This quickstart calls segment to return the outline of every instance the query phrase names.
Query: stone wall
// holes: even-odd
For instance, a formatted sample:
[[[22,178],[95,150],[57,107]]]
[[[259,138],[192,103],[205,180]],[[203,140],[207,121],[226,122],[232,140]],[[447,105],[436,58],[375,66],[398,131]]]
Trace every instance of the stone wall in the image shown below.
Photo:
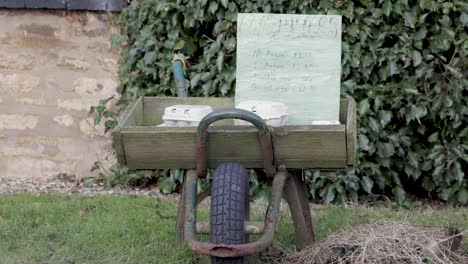
[[[105,135],[102,126],[94,127],[92,117],[88,113],[89,108],[100,100],[114,95],[117,84],[117,63],[119,51],[110,47],[111,34],[117,33],[117,29],[109,24],[106,14],[82,12],[72,13],[64,11],[0,10],[0,177],[9,178],[27,178],[35,180],[45,180],[63,173],[75,175],[79,178],[91,176],[90,170],[95,161],[99,161],[106,165],[113,164],[115,160],[109,136]]]

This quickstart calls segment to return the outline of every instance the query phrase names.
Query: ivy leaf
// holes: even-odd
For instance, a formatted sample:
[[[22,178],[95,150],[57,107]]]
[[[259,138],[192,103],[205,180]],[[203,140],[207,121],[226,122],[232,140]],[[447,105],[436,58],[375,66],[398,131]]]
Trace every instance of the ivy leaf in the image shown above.
[[[413,39],[416,40],[422,40],[426,37],[427,31],[425,27],[422,28],[420,28],[415,34],[414,32]]]
[[[382,110],[380,111],[379,112],[379,117],[381,125],[384,126],[390,122],[392,117],[392,113],[389,111]]]
[[[450,173],[451,173],[453,178],[455,179],[460,183],[462,182],[465,176],[465,174],[462,169],[460,164],[457,160],[456,162],[453,162],[451,166]]]
[[[105,128],[105,133],[106,133],[110,130],[117,126],[118,124],[119,123],[115,120],[106,120],[104,124]]]
[[[144,61],[146,65],[150,65],[154,63],[152,62],[155,62],[157,56],[156,53],[157,52],[151,51],[146,53],[145,52]]]
[[[363,188],[367,193],[371,194],[372,192],[373,182],[369,177],[365,176],[362,179],[361,184]]]
[[[412,58],[413,62],[413,67],[415,67],[422,63],[422,57],[420,52],[416,50],[413,50],[411,53]]]
[[[328,204],[332,202],[335,198],[335,188],[334,190],[333,186],[329,186],[329,187],[326,194],[325,201],[324,199],[325,204]]]
[[[377,151],[378,155],[382,158],[388,158],[395,154],[395,149],[392,143],[378,143],[377,146]]]
[[[216,61],[217,68],[219,72],[221,72],[223,68],[224,57],[224,53],[225,52],[221,51],[219,52],[218,53],[218,57]]]
[[[415,15],[413,13],[409,12],[405,12],[403,15],[405,21],[405,25],[407,25],[409,27],[414,28],[415,26]]]
[[[164,178],[162,177],[160,178],[159,178],[157,182],[158,186],[163,193],[166,194],[172,193],[175,189],[176,185],[174,179],[171,177]]]
[[[397,186],[392,189],[392,191],[394,196],[396,200],[399,205],[402,205],[405,200],[405,193],[404,189],[400,186]]]
[[[458,193],[458,197],[457,198],[458,202],[464,205],[468,204],[468,188],[463,188],[465,189],[461,189]]]
[[[387,68],[388,72],[388,76],[392,76],[398,73],[399,72],[397,66],[397,65],[394,61],[390,62],[387,66],[388,66]]]
[[[224,8],[227,8],[229,3],[229,0],[221,0],[221,3]]]
[[[431,134],[428,139],[429,142],[434,143],[438,141],[438,132],[434,132],[436,133]]]
[[[414,152],[409,151],[407,156],[409,164],[414,167],[416,168],[419,167],[419,163],[417,154]]]
[[[190,80],[190,83],[191,89],[194,89],[197,85],[201,78],[201,74],[199,73],[194,75],[193,75]]]
[[[369,98],[366,98],[364,99],[360,102],[358,106],[358,110],[360,115],[365,115],[368,111],[370,107],[370,105],[368,99]]]
[[[180,50],[184,47],[185,43],[185,41],[181,39],[177,39],[175,43],[174,50]]]
[[[409,114],[408,112],[406,116],[407,122],[411,121],[416,119],[420,124],[420,119],[425,116],[426,116],[427,112],[427,108],[425,106],[421,105],[412,105],[410,108]]]
[[[209,6],[209,10],[211,14],[214,14],[218,9],[218,3],[215,1],[211,1]]]
[[[462,22],[463,26],[466,26],[468,23],[468,15],[466,13],[462,13],[460,16],[460,21]]]
[[[366,135],[362,134],[359,134],[359,145],[360,149],[365,150],[367,151],[369,148],[369,140]]]
[[[93,183],[96,181],[96,177],[90,177],[86,178],[83,182],[83,187],[88,187]]]
[[[383,9],[386,16],[387,16],[388,18],[391,13],[392,9],[392,5],[391,1],[384,1],[383,5]]]

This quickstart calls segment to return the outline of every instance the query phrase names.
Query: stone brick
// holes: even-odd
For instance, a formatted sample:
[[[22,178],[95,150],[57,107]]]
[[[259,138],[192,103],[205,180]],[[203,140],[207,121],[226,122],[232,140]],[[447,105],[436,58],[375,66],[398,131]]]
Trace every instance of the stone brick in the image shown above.
[[[83,101],[79,99],[57,99],[57,104],[58,108],[59,108],[67,110],[81,111],[85,110],[89,110],[89,106],[83,103]]]
[[[23,104],[34,105],[45,105],[46,103],[45,99],[43,98],[36,98],[25,97],[21,98],[16,98],[16,102]]]
[[[67,171],[75,171],[77,162],[76,160],[62,161],[57,161],[48,159],[25,156],[16,156],[8,158],[7,169],[7,177],[30,178],[43,179],[52,178],[56,176],[60,173]]]
[[[22,24],[18,26],[18,30],[22,31],[24,36],[32,35],[49,38],[55,38],[57,37],[59,28],[57,26],[48,24],[34,23],[30,23],[32,24]]]
[[[37,116],[27,115],[5,114],[0,114],[0,130],[5,129],[11,129],[20,130],[31,129],[35,128],[38,123],[39,120]]]
[[[21,142],[15,139],[17,137],[8,137],[0,141],[0,154],[6,156],[40,156],[44,153],[45,147],[42,143],[36,140],[33,140],[29,142]]]
[[[116,60],[114,59],[106,58],[102,58],[104,59],[99,59],[98,61],[102,68],[103,69],[106,71],[116,74],[118,73],[119,66]]]
[[[52,119],[56,122],[61,126],[67,127],[71,127],[74,123],[74,121],[72,117],[70,115],[66,114],[61,116],[56,116]]]
[[[102,42],[100,41],[94,41],[96,42],[91,42],[89,43],[87,48],[93,51],[101,53],[104,52],[108,52],[112,50],[112,48],[109,41]]]
[[[81,58],[63,57],[59,63],[58,62],[58,66],[62,66],[72,70],[79,71],[87,71],[90,65],[86,60]]]
[[[14,156],[8,158],[7,169],[7,177],[24,178],[40,177],[41,173],[41,160],[28,156]]]
[[[22,54],[17,55],[11,54],[0,54],[0,69],[17,70],[29,70],[33,68],[35,63],[34,57],[30,55]]]
[[[82,120],[81,120],[79,124],[80,130],[82,133],[86,135],[91,137],[98,136],[104,136],[105,134],[105,128],[103,124],[104,120],[98,125],[94,126],[94,119],[92,118],[87,118]]]
[[[68,50],[77,49],[80,47],[69,41],[63,40],[58,38],[54,38],[32,35],[24,35],[20,36],[14,36],[7,39],[4,38],[3,41],[7,44],[16,46],[17,48],[40,49],[64,49]]]
[[[12,74],[0,74],[0,92],[5,93],[24,93],[31,92],[33,89],[38,87],[40,83],[40,78],[35,76],[26,75]]]
[[[80,78],[74,81],[75,92],[79,94],[83,98],[87,98],[91,97],[96,98],[102,98],[109,97],[115,94],[117,83],[112,79],[104,79],[84,78]]]

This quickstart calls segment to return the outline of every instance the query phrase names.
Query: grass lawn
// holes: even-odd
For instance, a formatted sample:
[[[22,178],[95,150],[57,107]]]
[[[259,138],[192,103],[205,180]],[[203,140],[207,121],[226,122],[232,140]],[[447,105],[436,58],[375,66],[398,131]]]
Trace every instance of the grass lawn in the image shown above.
[[[176,247],[173,241],[177,204],[172,201],[163,201],[148,197],[114,196],[87,198],[70,195],[42,195],[24,194],[20,195],[0,195],[0,264],[19,263],[209,263],[209,259],[193,253],[185,246]],[[384,207],[363,208],[365,207],[351,208],[331,206],[315,209],[313,213],[315,230],[318,239],[322,239],[329,234],[345,227],[382,219],[389,220],[406,220],[414,224],[456,227],[461,230],[468,230],[468,208],[444,208],[440,209],[422,208],[410,210],[401,210]],[[281,216],[279,231],[274,242],[284,248],[292,248],[294,238],[293,227],[289,214],[285,211]],[[208,208],[200,208],[199,212],[200,218],[208,219]],[[465,250],[468,243],[465,236],[464,241]],[[253,218],[262,218],[259,213]]]

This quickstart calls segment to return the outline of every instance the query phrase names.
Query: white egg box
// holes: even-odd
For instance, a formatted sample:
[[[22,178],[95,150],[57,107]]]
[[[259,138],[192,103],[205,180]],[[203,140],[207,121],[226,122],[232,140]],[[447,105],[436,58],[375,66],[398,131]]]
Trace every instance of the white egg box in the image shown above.
[[[253,112],[261,117],[265,121],[267,125],[276,127],[286,125],[288,120],[288,107],[284,103],[252,100],[248,100],[250,101],[245,101],[238,104],[236,108],[242,109]],[[251,123],[243,120],[237,120],[236,118],[235,123],[237,125],[252,125]]]
[[[162,118],[164,122],[163,124],[159,125],[159,127],[181,127],[198,126],[201,120],[207,115],[212,112],[212,108],[207,105],[174,105],[165,108],[164,113]]]

